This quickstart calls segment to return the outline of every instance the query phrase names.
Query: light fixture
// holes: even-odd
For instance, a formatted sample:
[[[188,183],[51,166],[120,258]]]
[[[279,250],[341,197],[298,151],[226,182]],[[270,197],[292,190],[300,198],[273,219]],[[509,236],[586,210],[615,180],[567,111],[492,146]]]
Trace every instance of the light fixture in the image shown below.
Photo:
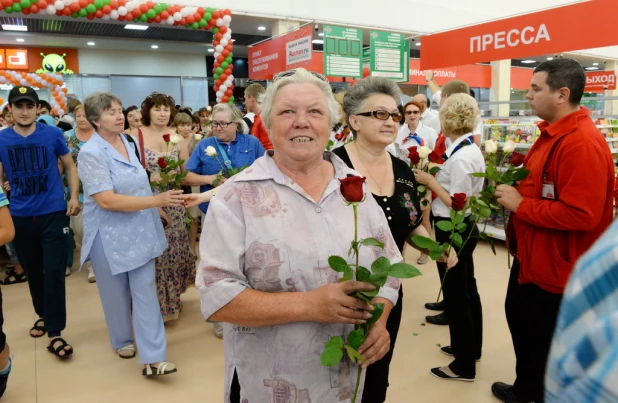
[[[145,25],[130,24],[126,24],[128,25],[125,25],[125,29],[136,30],[147,30],[149,27]]]
[[[318,36],[323,37],[324,35],[324,33],[319,33]]]
[[[157,45],[151,45],[151,48],[153,49],[157,49],[160,47]]]
[[[599,64],[600,63],[596,62],[591,65],[595,66],[598,66]]]
[[[26,41],[22,38],[17,38],[16,41],[22,43],[20,42],[24,42]]]
[[[6,24],[2,24],[2,29],[6,31],[28,31],[28,29],[26,25],[20,25]]]
[[[258,29],[260,31],[265,31],[266,29],[266,27],[264,26],[258,26],[257,30]]]
[[[323,44],[324,42],[324,41],[320,39],[319,39],[312,40],[312,43],[315,44]]]
[[[529,64],[536,63],[536,61],[534,60],[522,60],[521,63],[525,64]]]
[[[549,61],[553,60],[553,57],[547,57],[548,62]]]
[[[214,48],[210,48],[206,51],[210,52],[214,52],[216,50]]]
[[[90,46],[94,46],[95,44],[95,42],[87,42],[87,45]]]
[[[421,42],[418,42],[414,45],[418,46],[421,46]]]
[[[237,40],[235,39],[231,39],[232,42],[235,42]]]
[[[588,67],[586,68],[584,69],[586,70],[599,70],[599,67]]]

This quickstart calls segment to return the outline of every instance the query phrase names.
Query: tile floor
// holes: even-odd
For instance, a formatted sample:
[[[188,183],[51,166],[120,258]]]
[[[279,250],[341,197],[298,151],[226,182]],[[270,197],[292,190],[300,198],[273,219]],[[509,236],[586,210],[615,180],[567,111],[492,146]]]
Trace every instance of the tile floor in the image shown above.
[[[137,360],[120,360],[111,349],[96,285],[87,283],[87,272],[80,272],[67,277],[68,326],[63,335],[76,348],[73,357],[65,362],[60,361],[46,351],[47,337],[35,340],[27,335],[35,319],[26,283],[3,287],[5,330],[14,358],[14,366],[3,401],[13,403],[76,403],[131,402],[139,403],[180,402],[221,402],[223,378],[223,343],[213,335],[212,328],[201,317],[196,290],[192,288],[184,296],[184,309],[180,319],[167,325],[169,360],[176,363],[179,369],[177,374],[155,380],[143,377]],[[404,281],[404,313],[397,346],[392,364],[388,403],[415,402],[425,403],[442,402],[462,403],[495,402],[490,391],[491,382],[498,381],[513,381],[515,360],[503,307],[509,272],[504,248],[498,248],[498,257],[494,256],[487,244],[480,244],[475,255],[478,282],[484,309],[484,345],[482,361],[477,366],[477,380],[472,383],[442,381],[429,375],[429,368],[448,364],[451,360],[440,352],[437,344],[449,345],[448,328],[431,325],[422,326],[425,316],[432,313],[424,309],[423,304],[436,298],[439,286],[435,263],[419,266],[424,276]],[[405,253],[409,263],[416,260],[418,252],[410,249]]]

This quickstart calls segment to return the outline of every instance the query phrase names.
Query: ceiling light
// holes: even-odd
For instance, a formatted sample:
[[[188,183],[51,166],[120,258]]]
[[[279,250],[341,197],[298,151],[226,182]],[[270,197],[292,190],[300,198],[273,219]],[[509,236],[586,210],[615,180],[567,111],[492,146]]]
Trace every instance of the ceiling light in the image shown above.
[[[95,42],[87,42],[87,45],[90,46],[94,46],[95,44]]]
[[[265,31],[266,29],[266,27],[264,26],[259,26],[257,29],[260,31]]]
[[[553,61],[553,57],[547,57],[547,60],[551,61],[552,59]]]
[[[26,41],[22,38],[17,38],[16,41],[21,43],[22,42]]]
[[[28,30],[27,26],[23,25],[22,25],[2,24],[2,29],[6,31],[28,31]]]
[[[595,66],[598,66],[599,64],[600,63],[596,62],[591,65]]]
[[[212,48],[210,48],[206,51],[210,52],[214,52],[216,50]]]
[[[235,42],[237,40],[235,39],[231,39],[232,42]]]
[[[126,26],[125,24],[125,29],[138,30],[147,30],[148,28],[148,26],[144,25],[131,24],[127,24]]]
[[[323,37],[324,35],[324,33],[319,33],[318,36]]]
[[[317,40],[313,40],[312,43],[317,44],[323,44],[324,42],[324,41],[320,39],[315,39]]]
[[[589,67],[585,68],[585,70],[599,70],[599,68],[597,67]]]
[[[536,63],[536,61],[534,60],[522,60],[521,63],[525,64],[529,64]]]
[[[421,46],[421,42],[417,42],[416,45],[417,46]]]
[[[151,45],[151,48],[153,49],[157,49],[160,47],[157,45]]]

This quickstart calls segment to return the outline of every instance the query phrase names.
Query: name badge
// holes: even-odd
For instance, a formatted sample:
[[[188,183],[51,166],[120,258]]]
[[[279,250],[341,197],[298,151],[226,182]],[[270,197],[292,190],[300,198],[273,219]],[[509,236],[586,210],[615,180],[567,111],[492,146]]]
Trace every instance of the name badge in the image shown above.
[[[555,200],[555,191],[554,184],[552,183],[543,183],[542,192],[542,196],[543,198],[548,199]]]

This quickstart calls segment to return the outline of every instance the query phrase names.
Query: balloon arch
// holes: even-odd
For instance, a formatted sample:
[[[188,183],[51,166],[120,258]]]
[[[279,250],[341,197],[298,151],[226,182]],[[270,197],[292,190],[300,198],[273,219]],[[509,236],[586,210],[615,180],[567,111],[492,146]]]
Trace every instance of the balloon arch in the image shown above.
[[[0,10],[10,14],[12,13],[65,16],[65,17],[123,21],[165,25],[180,26],[195,30],[210,30],[213,34],[214,60],[213,77],[217,103],[234,103],[233,91],[234,87],[233,65],[232,61],[233,53],[232,31],[230,27],[232,13],[229,9],[221,10],[210,8],[175,5],[135,0],[0,0]],[[18,85],[31,85],[52,88],[53,103],[57,102],[62,111],[66,111],[66,89],[62,88],[63,81],[61,76],[53,74],[41,74],[25,73],[6,70],[0,72],[0,82]]]

